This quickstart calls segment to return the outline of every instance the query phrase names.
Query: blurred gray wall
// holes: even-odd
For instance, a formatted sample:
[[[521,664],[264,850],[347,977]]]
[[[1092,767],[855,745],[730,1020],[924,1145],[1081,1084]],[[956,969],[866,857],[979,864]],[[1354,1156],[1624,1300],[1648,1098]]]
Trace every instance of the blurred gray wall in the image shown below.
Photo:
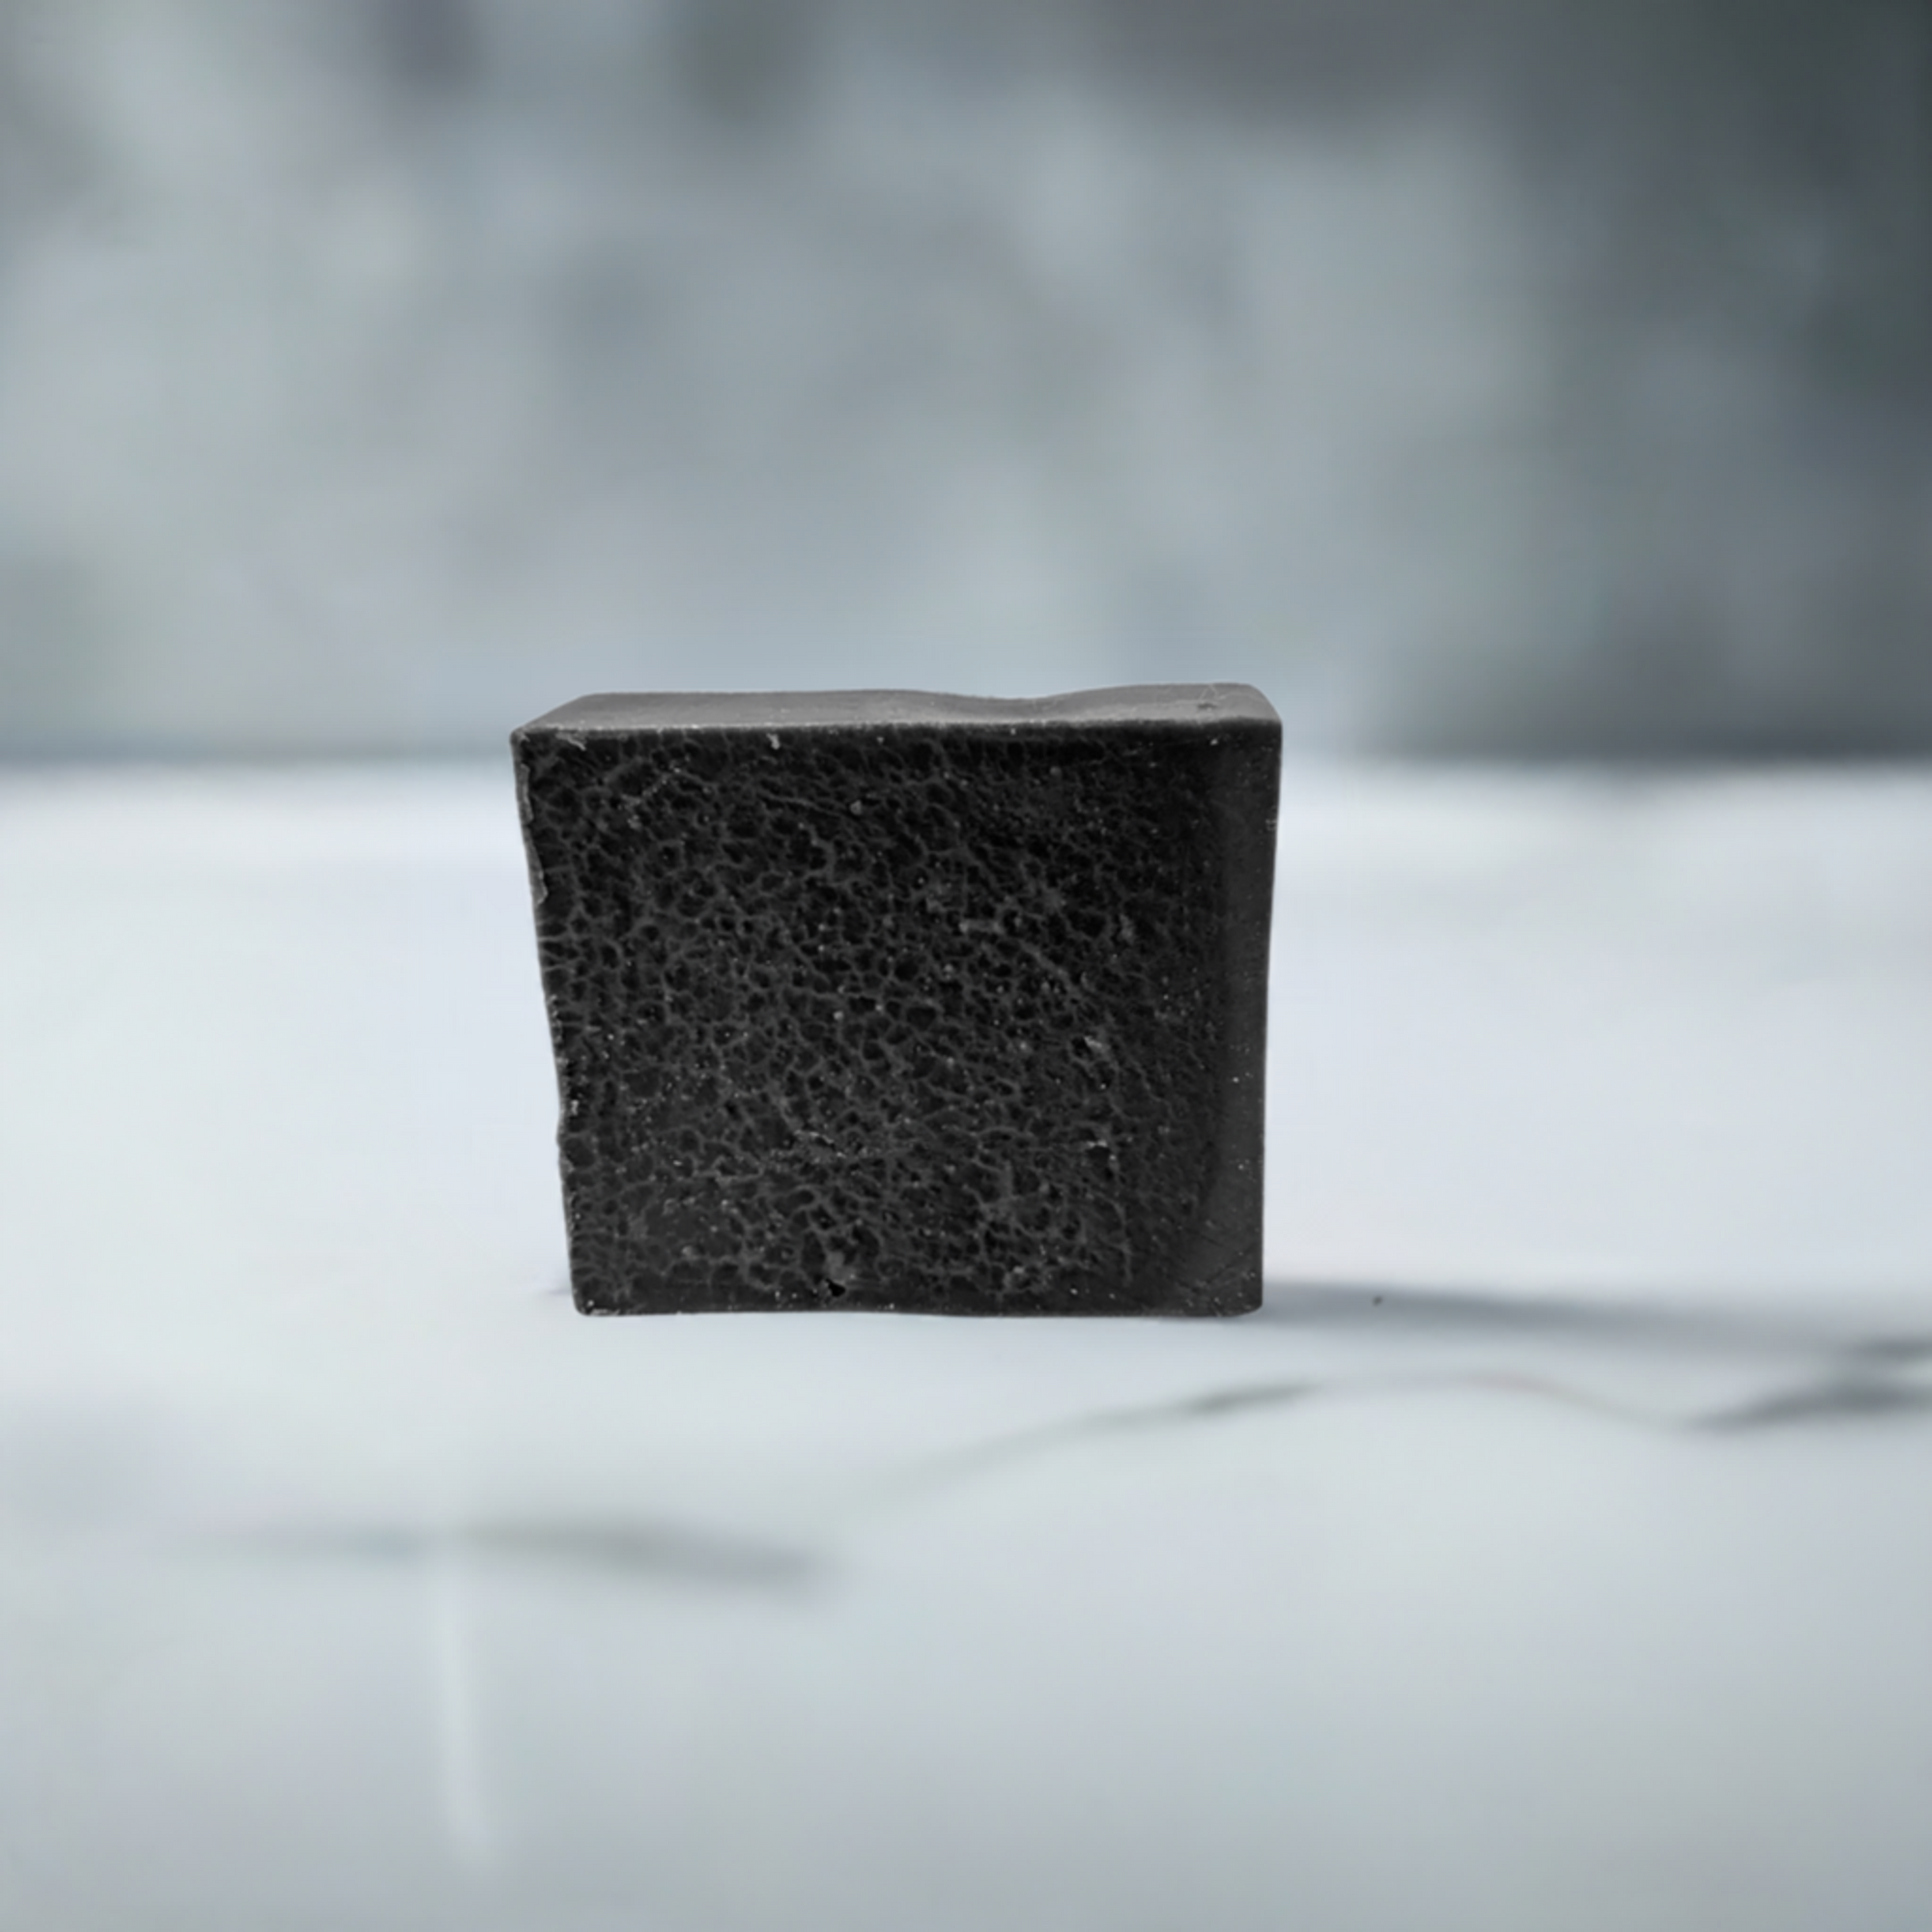
[[[17,754],[471,749],[583,689],[896,683],[1013,694],[1144,678],[1242,677],[1265,687],[1308,748],[1580,756],[1900,753],[1932,746],[1932,16],[1923,0],[0,0],[0,749]]]

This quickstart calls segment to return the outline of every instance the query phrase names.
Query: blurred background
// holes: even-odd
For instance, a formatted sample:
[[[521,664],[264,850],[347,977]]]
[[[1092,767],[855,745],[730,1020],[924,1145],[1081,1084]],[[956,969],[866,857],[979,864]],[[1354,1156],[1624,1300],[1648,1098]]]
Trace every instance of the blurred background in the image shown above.
[[[0,0],[0,751],[16,756],[478,752],[522,719],[589,688],[901,684],[1013,694],[1142,679],[1243,678],[1266,689],[1306,751],[1589,757],[1900,755],[1932,743],[1932,7],[1919,0]]]

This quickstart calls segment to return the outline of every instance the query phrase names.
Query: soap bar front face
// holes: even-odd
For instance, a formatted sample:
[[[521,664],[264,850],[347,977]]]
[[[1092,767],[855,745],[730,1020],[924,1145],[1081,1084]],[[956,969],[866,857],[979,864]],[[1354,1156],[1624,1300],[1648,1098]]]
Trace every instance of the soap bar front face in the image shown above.
[[[522,727],[513,740],[562,1107],[559,1139],[574,1296],[586,1313],[844,1308],[968,1314],[1233,1314],[1260,1304],[1263,1057],[1280,725],[1267,702],[1246,686],[1140,687],[1023,702],[901,693],[587,697]]]

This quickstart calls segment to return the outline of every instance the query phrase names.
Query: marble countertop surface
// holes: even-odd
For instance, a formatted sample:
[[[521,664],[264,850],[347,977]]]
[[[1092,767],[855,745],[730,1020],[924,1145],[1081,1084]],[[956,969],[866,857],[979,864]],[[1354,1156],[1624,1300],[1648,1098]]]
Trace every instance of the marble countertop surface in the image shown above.
[[[585,1321],[563,1293],[552,1085],[507,768],[12,773],[0,787],[0,1924],[44,1932],[650,1927],[652,1932],[1917,1932],[1932,1898],[1932,774],[1611,779],[1293,771],[1284,797],[1271,1031],[1268,1306],[1241,1322],[976,1322],[837,1314]]]

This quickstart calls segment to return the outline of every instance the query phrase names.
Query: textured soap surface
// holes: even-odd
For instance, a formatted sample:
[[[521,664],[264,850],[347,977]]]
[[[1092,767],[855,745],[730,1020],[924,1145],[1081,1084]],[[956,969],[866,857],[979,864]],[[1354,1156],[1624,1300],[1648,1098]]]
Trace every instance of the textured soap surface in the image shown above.
[[[588,696],[521,727],[513,742],[562,1107],[559,1143],[574,1295],[587,1313],[838,1307],[985,1314],[1238,1313],[1260,1302],[1263,1048],[1280,725],[1265,698],[1244,686],[1130,687],[1037,700],[982,700],[903,692]]]

